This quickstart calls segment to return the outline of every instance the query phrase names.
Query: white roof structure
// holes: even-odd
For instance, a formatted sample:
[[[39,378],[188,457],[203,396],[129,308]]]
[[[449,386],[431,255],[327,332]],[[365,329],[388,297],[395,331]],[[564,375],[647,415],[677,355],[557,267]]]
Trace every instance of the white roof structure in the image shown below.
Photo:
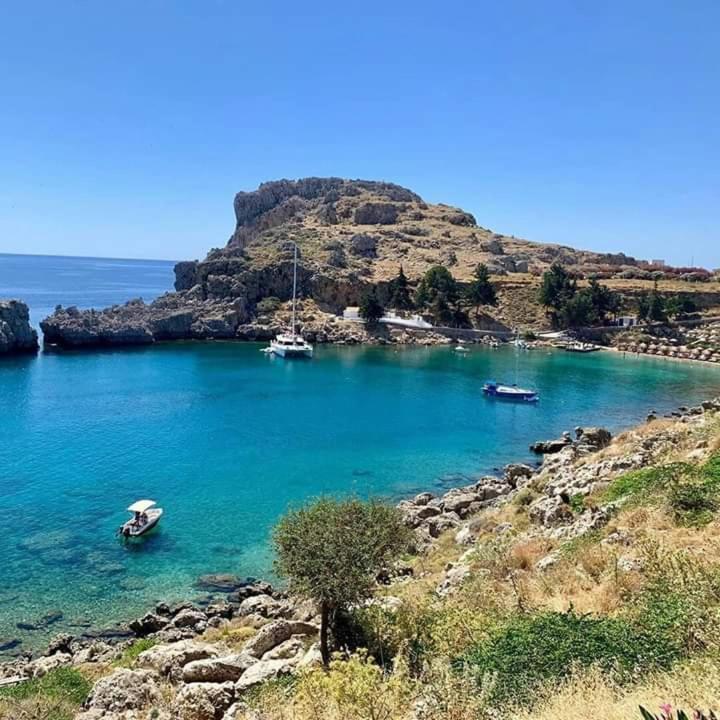
[[[134,513],[141,513],[145,512],[151,508],[156,505],[156,501],[145,499],[137,501],[128,507],[127,510]]]

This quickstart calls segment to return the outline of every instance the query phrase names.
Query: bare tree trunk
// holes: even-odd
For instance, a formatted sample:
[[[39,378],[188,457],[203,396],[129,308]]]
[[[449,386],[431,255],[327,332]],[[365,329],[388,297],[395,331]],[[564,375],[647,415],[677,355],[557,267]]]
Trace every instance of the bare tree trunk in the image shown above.
[[[328,644],[328,629],[330,614],[330,609],[327,603],[324,600],[321,604],[321,615],[320,638],[320,646],[323,663],[325,667],[328,667],[330,662],[330,654]]]

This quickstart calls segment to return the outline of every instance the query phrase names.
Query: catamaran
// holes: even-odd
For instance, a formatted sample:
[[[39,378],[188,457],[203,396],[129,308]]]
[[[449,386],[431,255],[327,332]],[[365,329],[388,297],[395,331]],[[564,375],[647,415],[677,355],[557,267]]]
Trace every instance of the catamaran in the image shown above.
[[[293,243],[294,247],[293,284],[292,311],[292,323],[290,333],[283,333],[279,334],[271,341],[269,346],[266,350],[274,354],[284,358],[312,358],[313,354],[313,346],[306,341],[301,335],[296,334],[296,299],[297,277],[297,244]]]
[[[163,513],[163,509],[156,507],[156,501],[146,499],[135,502],[126,509],[133,514],[132,518],[119,527],[118,533],[124,537],[137,537],[151,530],[159,521]]]

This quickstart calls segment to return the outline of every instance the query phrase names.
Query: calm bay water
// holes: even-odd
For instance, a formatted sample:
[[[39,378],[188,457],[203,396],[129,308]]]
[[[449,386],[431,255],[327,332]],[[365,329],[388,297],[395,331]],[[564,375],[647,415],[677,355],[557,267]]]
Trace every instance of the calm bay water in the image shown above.
[[[617,429],[639,422],[651,408],[661,412],[720,393],[720,374],[716,368],[652,359],[623,358],[602,352],[586,356],[558,352],[475,349],[463,357],[446,348],[364,348],[318,347],[313,362],[288,362],[262,355],[259,344],[219,343],[173,343],[151,348],[85,353],[57,353],[0,362],[0,510],[4,531],[1,535],[0,638],[22,638],[23,647],[34,647],[62,629],[77,633],[83,625],[104,626],[146,610],[153,601],[193,598],[196,577],[212,571],[264,576],[271,574],[270,528],[288,506],[320,493],[375,495],[394,498],[427,489],[444,489],[514,460],[530,459],[527,444],[581,424],[601,424]],[[138,545],[124,546],[113,536],[128,504],[141,496],[157,499],[167,512],[157,532]],[[479,390],[483,380],[491,377],[536,386],[542,397],[538,405],[516,405],[485,399]],[[31,622],[57,609],[64,617],[45,631],[20,631],[16,622]]]

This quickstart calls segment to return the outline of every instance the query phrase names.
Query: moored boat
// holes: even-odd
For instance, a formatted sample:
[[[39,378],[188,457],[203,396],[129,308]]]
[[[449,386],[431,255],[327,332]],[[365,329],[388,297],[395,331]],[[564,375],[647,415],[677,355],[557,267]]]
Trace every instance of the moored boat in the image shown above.
[[[313,346],[309,343],[300,335],[296,334],[296,300],[297,278],[297,245],[293,242],[294,248],[293,283],[292,310],[292,321],[290,333],[283,333],[279,334],[271,341],[269,347],[265,350],[268,352],[284,358],[313,358]]]
[[[602,348],[591,343],[579,342],[572,342],[565,345],[565,350],[569,352],[584,353],[588,353],[598,351]]]
[[[527,389],[521,388],[516,385],[509,385],[498,383],[494,381],[488,381],[483,385],[482,392],[491,397],[529,402],[535,402],[540,399],[536,391]]]
[[[137,537],[144,534],[156,526],[163,514],[163,509],[156,507],[156,502],[152,500],[144,499],[134,503],[127,508],[129,512],[133,513],[133,517],[120,526],[118,533],[124,537]]]

